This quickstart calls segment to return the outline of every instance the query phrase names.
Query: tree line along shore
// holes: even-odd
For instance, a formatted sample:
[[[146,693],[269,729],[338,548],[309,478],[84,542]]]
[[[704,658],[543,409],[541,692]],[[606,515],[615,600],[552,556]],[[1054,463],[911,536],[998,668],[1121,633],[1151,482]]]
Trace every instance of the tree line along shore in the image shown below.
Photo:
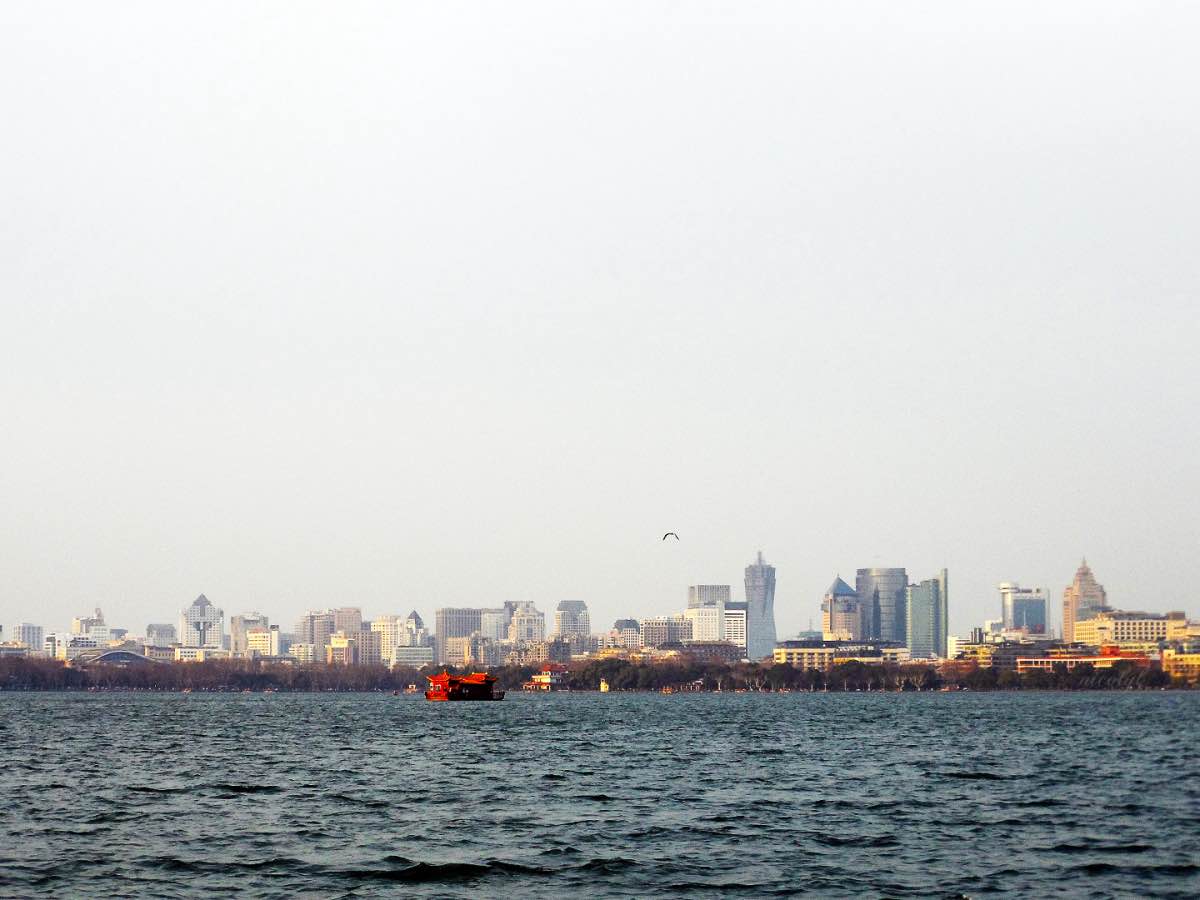
[[[1023,673],[970,666],[937,667],[923,664],[866,664],[856,660],[834,665],[829,671],[805,670],[784,664],[702,661],[685,658],[649,663],[613,659],[582,660],[571,664],[562,677],[562,688],[578,691],[599,691],[602,680],[611,692],[712,691],[934,691],[1187,689],[1188,682],[1173,678],[1156,666],[1138,666],[1125,660],[1103,670],[1082,664],[1068,671],[1066,666]],[[262,664],[252,660],[223,660],[126,666],[106,665],[75,667],[53,659],[16,657],[0,659],[0,691],[140,690],[144,691],[277,692],[387,692],[426,687],[425,675],[447,668],[453,672],[472,671],[453,667],[391,668],[380,666],[301,665]],[[497,688],[518,691],[541,666],[504,666],[488,670],[498,678]]]

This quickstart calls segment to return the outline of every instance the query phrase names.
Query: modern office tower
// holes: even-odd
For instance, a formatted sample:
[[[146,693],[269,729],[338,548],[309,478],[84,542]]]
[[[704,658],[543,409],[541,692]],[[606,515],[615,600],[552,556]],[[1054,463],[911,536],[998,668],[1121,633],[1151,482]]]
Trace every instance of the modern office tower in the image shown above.
[[[719,604],[694,607],[690,607],[683,612],[683,617],[691,623],[692,641],[714,642],[726,640],[725,624],[725,611],[724,604]]]
[[[727,585],[693,585],[688,587],[688,608],[696,608],[708,606],[727,606],[731,601],[731,587]]]
[[[481,610],[479,633],[486,638],[496,641],[502,641],[507,640],[509,627],[511,623],[512,609],[507,607],[487,608]]]
[[[177,631],[175,625],[164,623],[151,623],[146,626],[146,643],[153,646],[165,647],[177,642]]]
[[[192,604],[180,612],[179,631],[180,643],[187,647],[199,647],[222,648],[224,643],[224,615],[222,610],[215,606],[201,593]]]
[[[692,622],[683,616],[649,617],[641,622],[641,647],[651,648],[673,643],[681,643],[692,639]]]
[[[295,624],[293,639],[295,643],[311,645],[314,649],[313,654],[313,661],[321,662],[325,660],[325,647],[328,643],[330,636],[336,631],[333,611],[309,610]]]
[[[270,627],[268,617],[258,612],[254,612],[230,617],[230,654],[236,657],[247,655],[248,646],[246,640],[247,633],[250,629]]]
[[[630,649],[638,649],[641,645],[641,633],[640,624],[636,619],[617,619],[609,635],[609,640],[612,646]]]
[[[98,606],[95,610],[95,615],[91,617],[86,616],[73,618],[71,628],[71,633],[77,635],[91,635],[94,629],[105,626],[105,621],[101,610]]]
[[[427,630],[420,615],[413,609],[405,621],[405,639],[404,646],[415,647],[425,647],[432,646],[431,636]]]
[[[821,602],[822,616],[822,635],[824,640],[862,640],[865,636],[862,609],[856,591],[843,581],[839,576],[826,592]]]
[[[523,601],[517,603],[512,615],[508,637],[509,641],[516,643],[540,641],[545,641],[545,616],[531,601]]]
[[[905,643],[913,659],[946,658],[948,639],[948,573],[944,568],[937,578],[924,580],[918,584],[908,586],[906,590],[906,638]]]
[[[33,653],[39,653],[43,650],[44,634],[44,627],[28,623],[21,623],[11,626],[10,641],[27,646]]]
[[[398,615],[384,615],[376,618],[370,622],[370,630],[378,636],[380,659],[392,658],[395,647],[400,646],[407,640],[405,625],[406,619]]]
[[[443,608],[435,611],[436,657],[438,664],[448,664],[447,652],[448,640],[452,638],[467,637],[476,632],[480,631],[482,610],[475,608]]]
[[[724,617],[725,639],[741,649],[744,656],[747,649],[747,624],[748,604],[744,601],[731,601],[724,606]]]
[[[1063,640],[1067,643],[1075,643],[1074,628],[1076,622],[1092,618],[1107,607],[1107,599],[1105,590],[1096,580],[1085,559],[1083,559],[1071,585],[1065,589],[1063,603]]]
[[[360,607],[342,607],[331,611],[333,616],[335,632],[340,631],[352,636],[362,630],[362,612]]]
[[[396,646],[390,659],[385,658],[385,662],[393,666],[409,666],[415,668],[433,664],[434,660],[434,647],[426,645],[427,646]]]
[[[245,643],[244,656],[262,656],[277,657],[281,655],[281,640],[278,625],[270,626],[265,625],[248,628],[244,635]]]
[[[1012,582],[1001,582],[998,587],[1001,597],[1003,628],[1007,630],[1023,630],[1030,634],[1048,634],[1047,620],[1048,604],[1048,594],[1041,588],[1029,589]]]
[[[745,585],[747,609],[747,654],[751,661],[772,656],[776,641],[776,633],[773,607],[776,582],[776,569],[764,561],[763,554],[759,550],[756,561],[745,568]]]
[[[574,600],[566,600],[559,603],[554,614],[554,635],[569,639],[576,640],[586,639],[591,633],[589,612],[585,602]]]
[[[856,570],[856,593],[859,600],[863,623],[864,638],[870,640],[891,641],[903,643],[906,638],[906,623],[905,598],[908,585],[908,577],[905,568],[866,568]]]

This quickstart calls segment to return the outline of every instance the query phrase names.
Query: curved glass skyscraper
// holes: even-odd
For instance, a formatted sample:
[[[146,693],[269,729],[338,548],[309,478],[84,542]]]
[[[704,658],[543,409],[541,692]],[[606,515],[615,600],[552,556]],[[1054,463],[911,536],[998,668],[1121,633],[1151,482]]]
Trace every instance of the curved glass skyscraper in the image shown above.
[[[755,562],[745,568],[745,589],[747,605],[746,623],[747,637],[747,657],[752,661],[773,655],[776,641],[776,633],[773,609],[775,589],[775,568],[764,561],[763,554],[759,551]]]
[[[867,568],[856,570],[856,593],[862,606],[865,636],[869,639],[905,643],[907,620],[906,593],[908,585],[908,578],[905,568]]]

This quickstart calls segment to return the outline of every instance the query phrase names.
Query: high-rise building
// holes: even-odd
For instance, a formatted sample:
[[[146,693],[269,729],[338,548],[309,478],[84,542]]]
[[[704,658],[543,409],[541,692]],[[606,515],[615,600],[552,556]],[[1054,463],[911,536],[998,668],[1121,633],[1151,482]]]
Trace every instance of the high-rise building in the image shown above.
[[[545,615],[530,601],[518,602],[513,612],[510,624],[508,637],[509,641],[515,643],[545,641]]]
[[[231,655],[237,657],[247,655],[248,647],[246,636],[250,629],[261,628],[269,628],[269,622],[268,617],[258,612],[254,612],[230,617],[230,647]]]
[[[26,645],[33,653],[42,653],[44,637],[44,627],[28,623],[21,623],[12,626],[9,640],[15,643]]]
[[[146,643],[152,646],[166,647],[177,642],[177,631],[175,625],[164,623],[151,623],[146,626]]]
[[[329,641],[330,636],[336,631],[333,611],[328,610],[310,610],[299,619],[294,627],[293,640],[295,644],[312,646],[312,661],[323,662],[326,658],[325,648]]]
[[[906,590],[906,644],[912,658],[946,658],[948,646],[948,573],[944,568],[937,578],[924,580],[918,584],[908,586]]]
[[[507,640],[508,630],[511,623],[512,607],[486,608],[481,611],[479,632],[483,636],[494,641],[502,641]]]
[[[692,622],[683,616],[649,617],[641,621],[641,646],[647,648],[660,647],[666,644],[681,643],[692,639]]]
[[[690,607],[683,612],[683,617],[691,623],[691,641],[713,642],[726,640],[725,623],[725,608],[723,602],[712,605]]]
[[[724,617],[725,639],[732,644],[741,649],[743,656],[747,655],[747,623],[748,605],[746,601],[731,601],[724,606]]]
[[[355,635],[358,645],[358,661],[360,665],[381,665],[384,659],[382,651],[382,634],[371,629],[370,624],[364,624],[363,628]]]
[[[698,608],[708,606],[727,606],[731,601],[731,585],[693,585],[688,587],[688,608]]]
[[[362,630],[362,610],[358,607],[343,607],[331,610],[333,617],[335,632],[340,631],[348,635],[355,635]]]
[[[349,633],[338,631],[329,637],[329,642],[325,649],[326,653],[325,662],[330,665],[359,665],[359,646],[358,639],[360,632]]]
[[[278,625],[271,626],[263,625],[249,628],[244,634],[245,648],[242,655],[251,656],[262,656],[277,657],[281,655],[281,640]]]
[[[589,611],[585,602],[576,600],[566,600],[559,603],[554,614],[554,635],[576,641],[589,637],[591,632]]]
[[[865,632],[861,605],[856,592],[838,576],[826,592],[821,602],[822,616],[822,636],[824,640],[859,641],[865,639]]]
[[[224,648],[224,615],[222,610],[215,606],[201,593],[192,604],[180,612],[179,631],[180,641],[184,647],[193,647]]]
[[[86,616],[72,618],[71,633],[77,635],[91,635],[94,629],[105,626],[105,620],[101,610],[98,606],[95,610],[95,615],[90,617]]]
[[[1103,586],[1098,584],[1087,562],[1083,559],[1071,585],[1064,590],[1063,611],[1063,640],[1068,643],[1075,642],[1074,627],[1076,622],[1092,618],[1098,613],[1107,608],[1107,597]]]
[[[405,618],[398,615],[384,615],[376,618],[370,622],[370,630],[379,635],[379,646],[381,659],[389,659],[393,656],[395,647],[402,645],[405,638]]]
[[[608,645],[629,649],[638,649],[641,645],[641,629],[638,620],[628,619],[617,619],[608,637]]]
[[[476,632],[480,631],[482,610],[475,608],[444,608],[435,610],[436,651],[436,660],[439,665],[448,664],[448,641],[452,638],[467,637]]]
[[[905,604],[908,577],[905,568],[864,568],[857,570],[855,591],[859,600],[865,639],[903,643],[906,639],[906,628],[907,618]]]
[[[1001,597],[1003,629],[1008,631],[1023,630],[1030,634],[1048,634],[1047,612],[1048,608],[1048,595],[1042,588],[1029,589],[1012,582],[1001,582],[998,587]]]
[[[776,633],[774,615],[774,600],[776,581],[776,569],[764,561],[763,554],[759,550],[756,561],[745,568],[745,587],[747,608],[747,655],[752,661],[772,656],[776,641]]]

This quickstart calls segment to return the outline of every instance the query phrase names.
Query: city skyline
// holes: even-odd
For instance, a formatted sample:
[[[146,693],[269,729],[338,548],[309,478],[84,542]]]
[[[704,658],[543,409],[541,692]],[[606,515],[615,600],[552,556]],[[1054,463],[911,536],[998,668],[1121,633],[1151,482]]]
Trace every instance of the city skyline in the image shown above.
[[[439,605],[403,600],[386,607],[355,603],[365,620],[400,613],[400,607],[422,609],[432,619],[435,609],[446,608],[484,609],[504,604],[532,603],[544,612],[552,623],[556,607],[563,601],[586,603],[595,630],[607,630],[609,622],[623,618],[641,618],[676,614],[687,607],[690,592],[698,586],[727,588],[731,585],[706,585],[693,582],[679,586],[676,598],[637,606],[600,603],[596,605],[582,597],[514,600],[506,595],[470,599],[460,603]],[[964,600],[957,587],[949,609],[949,634],[964,634],[981,622],[1003,619],[1004,585],[1017,583],[1021,579],[1005,579],[992,585],[990,596],[963,609]],[[822,602],[829,585],[794,609],[775,602],[776,639],[781,640],[802,632],[819,631],[822,626]],[[238,603],[224,602],[226,627],[232,630],[234,618],[241,614],[262,613],[274,623],[290,624],[307,610],[332,608],[326,599],[295,607],[281,602],[271,603],[254,602]],[[124,604],[94,599],[71,611],[64,621],[10,613],[8,607],[0,608],[0,624],[5,627],[24,622],[43,626],[47,632],[69,629],[71,621],[89,608],[125,609]],[[149,618],[129,623],[125,614],[117,625],[139,632],[148,624],[178,620],[180,611],[194,601],[189,600],[176,609],[141,604],[133,608],[150,609]],[[1187,596],[1161,600],[1139,593],[1126,596],[1115,608],[1129,609],[1154,608],[1171,609],[1188,607]],[[1052,599],[1046,606],[1047,632],[1058,634],[1063,626],[1061,603]],[[1059,598],[1079,574],[1078,563],[1071,579],[1048,589],[1051,595]],[[904,572],[905,586],[921,581],[918,572],[902,568],[891,568],[886,571]],[[737,579],[729,579],[736,588],[730,593],[736,603],[744,601],[743,588]],[[903,630],[903,617],[892,637],[898,636]],[[196,599],[207,601],[206,593],[202,592]],[[1106,578],[1106,582],[1119,583],[1119,579]],[[610,607],[616,612],[612,616],[606,611]]]

